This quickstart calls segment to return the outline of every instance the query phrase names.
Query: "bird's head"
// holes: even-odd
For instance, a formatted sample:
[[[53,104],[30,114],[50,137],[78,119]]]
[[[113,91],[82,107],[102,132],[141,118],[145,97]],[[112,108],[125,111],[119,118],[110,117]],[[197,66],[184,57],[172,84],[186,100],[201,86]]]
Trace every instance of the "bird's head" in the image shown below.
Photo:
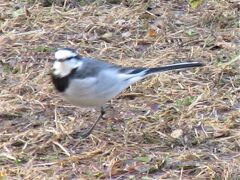
[[[55,61],[52,68],[52,73],[54,76],[63,77],[69,75],[72,71],[72,70],[82,66],[81,56],[78,55],[75,51],[75,50],[68,48],[60,48],[62,49],[58,49],[55,53]]]

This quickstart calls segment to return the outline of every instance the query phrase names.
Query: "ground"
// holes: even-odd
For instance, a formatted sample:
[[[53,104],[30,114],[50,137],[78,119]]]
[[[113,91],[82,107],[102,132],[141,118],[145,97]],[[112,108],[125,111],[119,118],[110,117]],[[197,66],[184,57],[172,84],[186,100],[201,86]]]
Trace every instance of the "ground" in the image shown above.
[[[240,6],[237,0],[215,0],[207,1],[196,9],[191,8],[187,1],[139,1],[135,0],[119,2],[97,1],[88,4],[65,1],[64,5],[55,4],[43,6],[40,2],[8,1],[0,2],[0,151],[0,179],[128,179],[240,179],[240,71],[239,56],[240,50],[239,12]],[[205,63],[205,67],[182,71],[169,72],[148,78],[136,84],[111,101],[112,108],[108,109],[105,119],[100,122],[90,137],[82,139],[70,135],[90,126],[98,115],[100,111],[76,107],[63,100],[53,87],[49,74],[54,60],[53,53],[58,47],[67,47],[76,48],[81,55],[101,59],[124,66],[138,66],[151,67],[186,61],[199,61]]]

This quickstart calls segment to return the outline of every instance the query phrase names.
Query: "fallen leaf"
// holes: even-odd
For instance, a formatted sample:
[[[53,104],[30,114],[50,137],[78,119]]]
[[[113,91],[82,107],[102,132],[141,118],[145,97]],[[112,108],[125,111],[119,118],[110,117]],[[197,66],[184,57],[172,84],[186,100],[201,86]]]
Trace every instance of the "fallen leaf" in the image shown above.
[[[189,3],[192,9],[196,9],[197,8],[204,3],[204,0],[189,0]]]
[[[113,35],[113,33],[109,32],[108,32],[104,34],[103,33],[102,38],[106,38],[107,39],[112,37]]]
[[[156,37],[157,35],[157,31],[154,29],[149,29],[148,32],[148,36],[151,37]]]
[[[213,136],[216,138],[226,137],[230,135],[230,134],[229,130],[216,130],[218,131],[214,131]]]
[[[183,130],[181,129],[177,129],[173,131],[172,130],[171,137],[172,137],[176,139],[180,138],[183,134]]]

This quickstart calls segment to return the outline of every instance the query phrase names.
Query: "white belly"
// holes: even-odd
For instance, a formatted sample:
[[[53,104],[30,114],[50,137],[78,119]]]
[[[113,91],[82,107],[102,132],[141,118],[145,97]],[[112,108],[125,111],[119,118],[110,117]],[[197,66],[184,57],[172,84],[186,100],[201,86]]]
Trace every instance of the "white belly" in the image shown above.
[[[69,86],[63,94],[66,100],[73,104],[77,106],[88,107],[99,107],[104,106],[106,102],[110,100],[116,96],[123,90],[128,86],[121,85],[121,82],[115,81],[117,80],[112,81],[111,78],[106,81],[103,78],[101,82],[98,81],[94,78],[89,78],[87,79],[81,80],[77,79],[72,81]]]
[[[69,85],[69,86],[63,94],[66,99],[67,100],[71,103],[78,106],[89,107],[97,107],[104,106],[106,102],[110,100],[116,96],[122,91],[126,89],[129,85],[137,81],[143,77],[139,75],[137,75],[119,74],[112,70],[108,70],[110,71],[105,70],[98,74],[98,77],[90,77],[83,79],[72,79],[70,84]]]

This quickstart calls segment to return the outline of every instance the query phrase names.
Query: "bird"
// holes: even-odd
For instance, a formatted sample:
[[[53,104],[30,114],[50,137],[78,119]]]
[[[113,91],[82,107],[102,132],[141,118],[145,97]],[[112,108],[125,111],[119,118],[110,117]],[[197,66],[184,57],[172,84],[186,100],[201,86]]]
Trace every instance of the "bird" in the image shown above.
[[[100,119],[102,119],[105,113],[105,107],[107,102],[115,97],[131,85],[140,80],[152,75],[167,71],[197,67],[205,66],[202,62],[186,62],[173,64],[150,68],[146,67],[125,67],[100,60],[94,58],[84,57],[78,54],[75,49],[69,48],[60,48],[55,51],[55,60],[52,67],[51,76],[52,82],[56,90],[60,93],[62,97],[75,106],[86,107],[99,108],[101,113],[92,126],[80,135],[81,138],[85,138],[89,136]]]

